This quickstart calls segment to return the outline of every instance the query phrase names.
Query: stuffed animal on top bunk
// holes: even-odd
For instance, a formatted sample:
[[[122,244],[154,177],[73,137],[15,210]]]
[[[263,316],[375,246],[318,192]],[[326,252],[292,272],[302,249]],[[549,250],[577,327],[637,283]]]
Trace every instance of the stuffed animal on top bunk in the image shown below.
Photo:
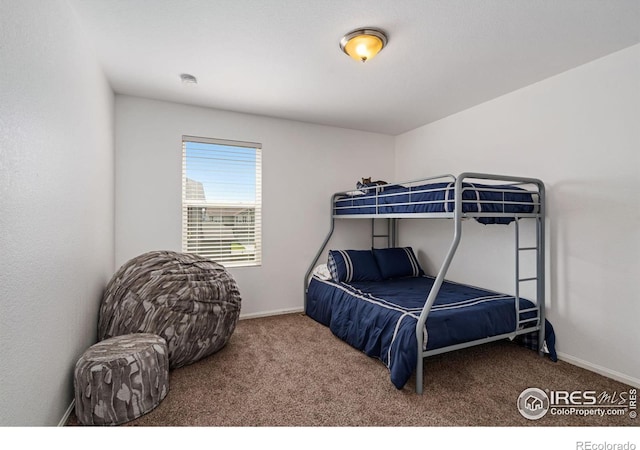
[[[386,181],[381,180],[371,181],[371,177],[365,178],[363,176],[361,183],[359,180],[356,184],[356,189],[361,190],[365,193],[373,193],[373,191],[381,192],[385,188],[379,187],[388,184]]]

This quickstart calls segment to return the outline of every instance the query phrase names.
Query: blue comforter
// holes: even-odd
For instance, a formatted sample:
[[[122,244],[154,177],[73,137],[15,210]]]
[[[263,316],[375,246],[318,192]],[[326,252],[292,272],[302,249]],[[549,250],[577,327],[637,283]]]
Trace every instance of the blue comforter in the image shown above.
[[[370,189],[363,195],[355,195],[347,196],[337,199],[335,203],[335,215],[372,214],[417,213],[438,213],[453,212],[455,195],[454,183],[433,183],[424,185],[408,187],[393,185],[379,187],[375,189]],[[505,185],[490,185],[463,183],[462,204],[463,212],[470,213],[478,212],[487,213],[530,213],[534,211],[535,205],[534,199],[530,193],[515,186]],[[478,221],[485,224],[494,223],[508,224],[515,219],[502,217],[479,217]]]
[[[309,286],[306,313],[315,320],[329,327],[334,334],[354,347],[361,350],[369,356],[379,358],[389,369],[392,383],[399,389],[403,387],[414,372],[417,358],[416,326],[419,315],[434,280],[431,276],[386,280],[382,282],[354,282],[350,284],[322,280],[313,277]],[[425,351],[511,332],[515,330],[515,299],[511,296],[450,282],[444,282],[427,320],[425,330]],[[532,302],[520,298],[520,309],[534,306]],[[527,317],[536,315],[532,312]]]

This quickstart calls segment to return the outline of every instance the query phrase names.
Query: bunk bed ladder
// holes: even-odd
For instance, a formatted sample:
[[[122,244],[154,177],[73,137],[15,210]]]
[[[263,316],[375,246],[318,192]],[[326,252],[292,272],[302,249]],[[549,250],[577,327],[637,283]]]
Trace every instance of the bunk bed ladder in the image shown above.
[[[540,293],[540,283],[541,281],[539,269],[540,270],[541,241],[542,235],[540,231],[540,225],[537,221],[536,241],[534,246],[522,246],[520,238],[520,221],[523,218],[516,218],[515,222],[515,299],[516,321],[516,331],[522,327],[527,328],[534,326],[540,327],[541,324],[542,312],[539,306],[544,301]],[[522,283],[534,281],[537,283],[536,296],[536,306],[531,308],[520,309],[520,286]],[[537,256],[536,265],[536,275],[531,277],[521,277],[520,268],[520,259],[522,252],[535,251]],[[523,314],[529,313],[535,311],[535,316],[530,318],[522,318]],[[535,321],[535,325],[531,324]]]
[[[387,225],[386,234],[375,234],[375,220],[377,219],[371,218],[371,247],[376,249],[375,242],[376,238],[387,238],[387,248],[391,248],[396,246],[397,230],[397,219],[393,218],[386,218]]]

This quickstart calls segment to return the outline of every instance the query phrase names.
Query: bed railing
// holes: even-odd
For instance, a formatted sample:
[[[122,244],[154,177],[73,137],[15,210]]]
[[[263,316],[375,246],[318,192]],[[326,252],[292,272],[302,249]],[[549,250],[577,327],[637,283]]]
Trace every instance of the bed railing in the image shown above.
[[[416,363],[416,392],[420,394],[423,392],[423,358],[436,353],[423,351],[424,336],[423,332],[428,315],[435,301],[457,249],[461,238],[463,213],[462,188],[464,180],[472,179],[498,181],[520,185],[531,185],[536,187],[538,198],[537,202],[538,206],[535,216],[536,220],[536,276],[537,284],[536,305],[538,310],[536,326],[518,329],[520,324],[519,295],[515,296],[516,322],[514,332],[499,336],[495,336],[484,339],[441,349],[437,352],[440,353],[518,335],[538,330],[539,336],[538,350],[541,354],[544,340],[545,312],[545,225],[544,221],[545,213],[544,208],[545,192],[544,183],[537,179],[468,172],[460,174],[457,178],[455,184],[454,235],[448,251],[441,266],[416,324],[416,335],[418,355]],[[516,271],[516,293],[520,282],[518,271]],[[516,222],[521,218],[516,216]]]
[[[407,202],[398,202],[388,201],[388,199],[399,196],[397,192],[393,192],[389,193],[389,190],[395,188],[407,188],[411,190],[406,194],[410,197],[428,192],[443,192],[447,188],[433,188],[417,190],[413,190],[414,187],[422,185],[426,183],[449,183],[452,187],[455,181],[455,176],[450,174],[417,179],[403,182],[365,187],[335,193],[332,205],[332,214],[341,218],[348,218],[346,214],[341,213],[345,210],[355,210],[355,214],[350,214],[362,218],[363,213],[360,211],[375,209],[375,212],[366,214],[371,215],[380,216],[382,207],[402,206],[411,204],[416,205],[424,205],[441,202],[442,201]],[[358,202],[363,198],[369,199],[372,203],[365,205],[358,205]]]
[[[456,187],[456,178],[452,175],[443,175],[398,183],[372,186],[335,193],[332,202],[332,215],[342,218],[380,218],[384,217],[443,218],[453,218],[455,206],[455,192],[461,192],[462,217],[487,218],[511,218],[517,213],[522,217],[531,217],[537,215],[540,204],[537,188],[525,181],[515,181],[511,179],[505,183],[507,176],[501,179],[489,178],[482,178],[474,183],[469,182]],[[480,184],[489,182],[493,184]]]

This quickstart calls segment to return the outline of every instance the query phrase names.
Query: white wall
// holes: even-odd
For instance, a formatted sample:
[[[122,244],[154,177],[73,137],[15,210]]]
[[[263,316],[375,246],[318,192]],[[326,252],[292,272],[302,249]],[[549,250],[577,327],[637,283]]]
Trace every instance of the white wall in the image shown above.
[[[0,1],[0,259],[0,426],[45,426],[58,424],[73,398],[73,368],[80,354],[96,340],[97,312],[103,288],[113,272],[114,256],[114,147],[113,95],[79,27],[74,13],[65,1]]]
[[[475,171],[535,177],[545,181],[548,195],[548,311],[557,336],[557,349],[565,359],[631,383],[640,384],[640,349],[638,276],[640,270],[640,53],[640,44],[624,50],[439,121],[396,137],[396,180],[410,179],[429,174]],[[463,245],[450,274],[452,278],[512,290],[512,230],[503,226],[486,226],[470,223],[464,226]],[[421,260],[432,272],[438,266],[449,243],[443,236],[451,226],[446,223],[428,224],[402,223],[403,243],[419,247]],[[508,251],[495,250],[501,238],[506,239]]]
[[[331,194],[337,190],[354,188],[359,177],[390,178],[393,174],[393,137],[384,135],[302,123],[118,95],[116,99],[116,267],[143,252],[160,249],[181,251],[181,166],[182,136],[186,135],[257,142],[263,144],[263,261],[260,267],[231,268],[230,272],[238,282],[242,297],[242,316],[303,308],[303,275],[329,229],[329,206]],[[332,245],[366,249],[370,244],[368,234],[359,231],[368,229],[364,223],[339,223],[337,236]]]

